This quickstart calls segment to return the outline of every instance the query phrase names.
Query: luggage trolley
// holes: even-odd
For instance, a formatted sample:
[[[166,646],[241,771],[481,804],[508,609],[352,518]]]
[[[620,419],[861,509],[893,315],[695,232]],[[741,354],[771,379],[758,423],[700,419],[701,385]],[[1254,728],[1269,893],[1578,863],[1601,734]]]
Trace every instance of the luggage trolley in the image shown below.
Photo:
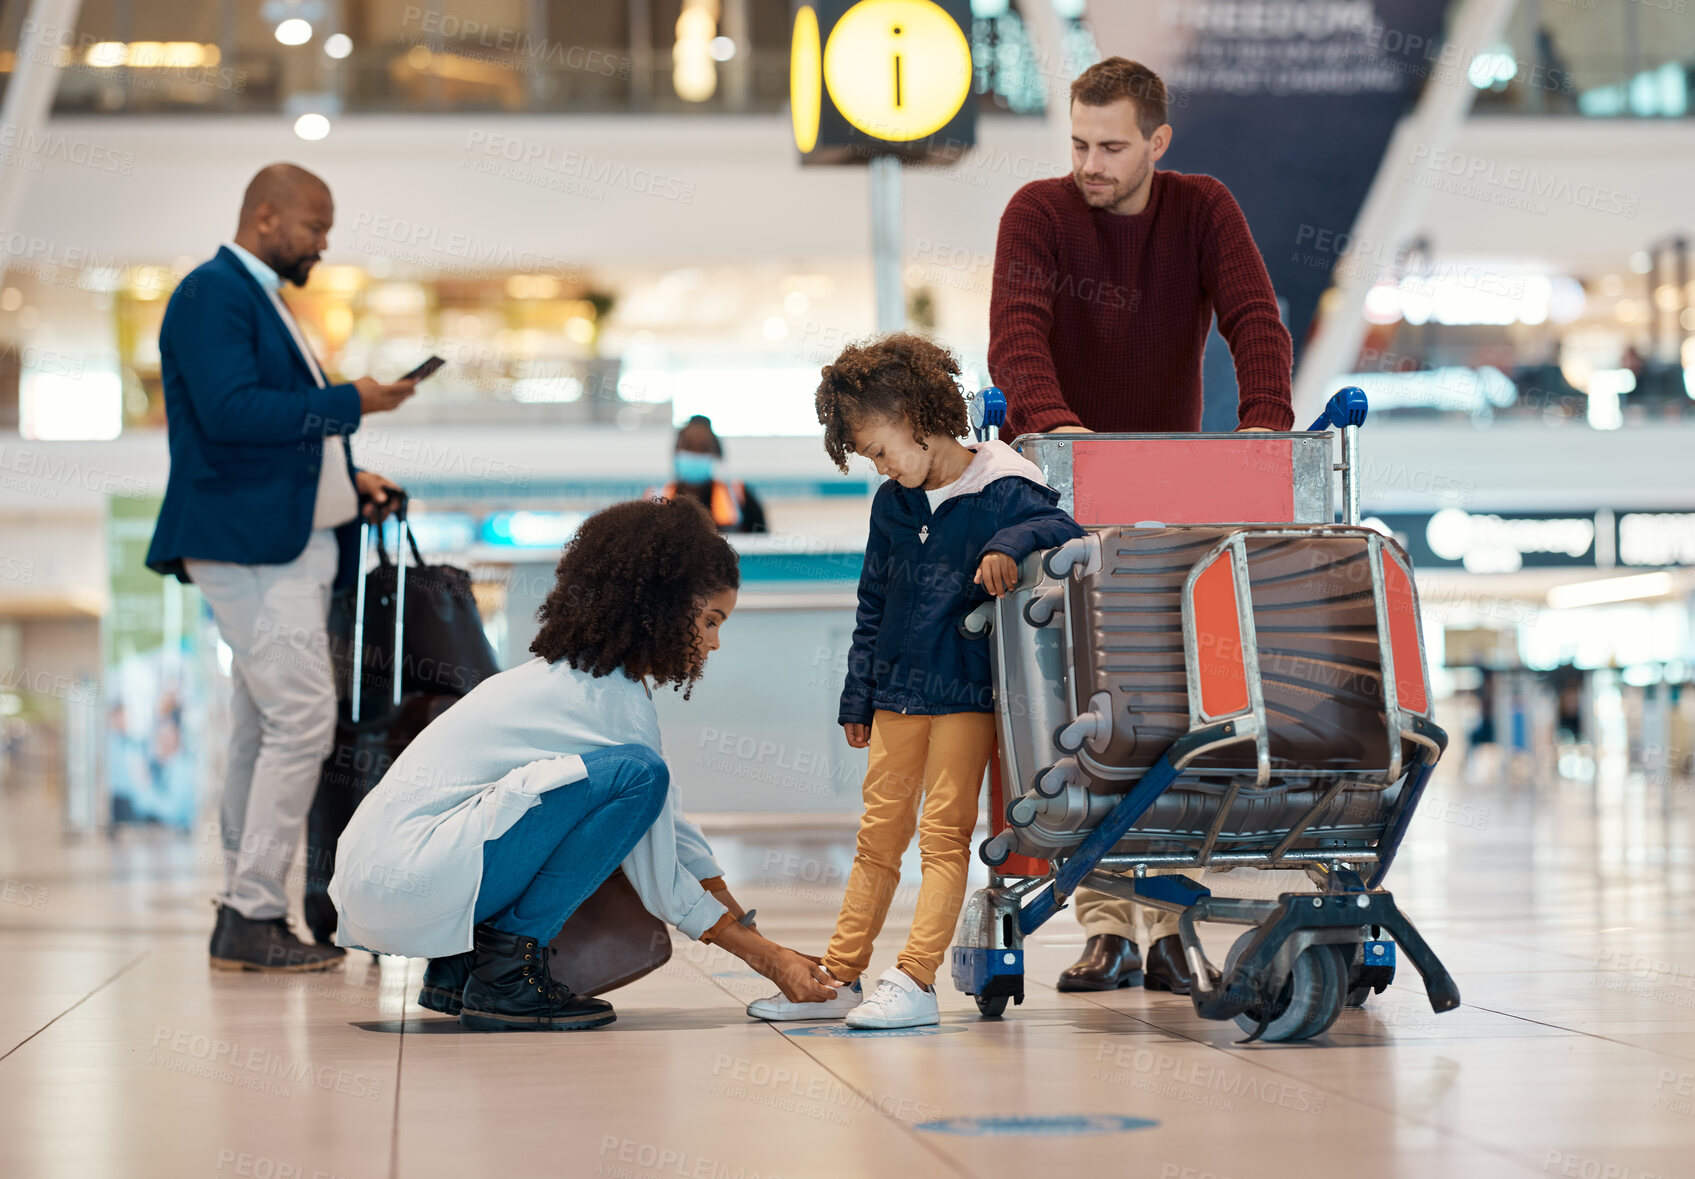
[[[1236,1020],[1251,1040],[1296,1041],[1323,1034],[1345,1005],[1360,1005],[1393,980],[1397,946],[1413,961],[1437,1013],[1460,1004],[1454,981],[1381,884],[1447,738],[1434,723],[1411,563],[1396,541],[1359,525],[1357,432],[1368,411],[1363,391],[1345,388],[1305,433],[1023,435],[1014,446],[1039,466],[1088,535],[1026,559],[1016,589],[970,613],[961,630],[991,643],[999,746],[990,767],[991,834],[978,849],[991,883],[968,898],[952,957],[953,981],[988,1017],[1023,999],[1023,939],[1061,909],[1080,885],[1180,914],[1179,935],[1196,981],[1190,998],[1201,1017]],[[1302,869],[1318,889],[1265,900],[1214,896],[1184,870]],[[1194,927],[1203,920],[1248,926],[1230,950],[1216,987]],[[973,425],[993,424],[999,390],[985,390],[972,404]],[[1334,524],[1332,472],[1343,471],[1344,523]],[[1333,466],[1331,429],[1341,430],[1343,462]]]

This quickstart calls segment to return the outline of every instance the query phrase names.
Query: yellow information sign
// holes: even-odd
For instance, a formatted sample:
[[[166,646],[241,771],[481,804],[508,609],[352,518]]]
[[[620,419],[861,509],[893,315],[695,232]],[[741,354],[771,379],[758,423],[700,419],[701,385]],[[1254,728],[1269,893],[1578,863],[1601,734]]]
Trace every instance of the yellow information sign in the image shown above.
[[[797,148],[808,163],[851,163],[890,153],[913,159],[953,159],[974,143],[975,119],[972,48],[967,32],[971,18],[968,0],[811,0],[795,6],[791,48],[791,115]]]

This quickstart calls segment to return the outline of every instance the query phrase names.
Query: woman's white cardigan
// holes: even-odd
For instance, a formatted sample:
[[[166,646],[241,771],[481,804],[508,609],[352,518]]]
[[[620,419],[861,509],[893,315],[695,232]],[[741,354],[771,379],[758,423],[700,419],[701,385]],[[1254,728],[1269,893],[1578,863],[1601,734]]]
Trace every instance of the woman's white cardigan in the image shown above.
[[[329,894],[339,913],[338,945],[416,957],[443,957],[471,949],[474,914],[483,868],[482,845],[508,831],[544,792],[581,782],[587,775],[580,755],[605,746],[637,744],[662,752],[656,712],[646,686],[617,672],[601,677],[537,658],[487,679],[419,734],[357,809],[340,840]],[[666,805],[621,866],[649,911],[696,939],[726,912],[698,883],[723,874],[699,828],[682,814],[680,790],[673,779]]]

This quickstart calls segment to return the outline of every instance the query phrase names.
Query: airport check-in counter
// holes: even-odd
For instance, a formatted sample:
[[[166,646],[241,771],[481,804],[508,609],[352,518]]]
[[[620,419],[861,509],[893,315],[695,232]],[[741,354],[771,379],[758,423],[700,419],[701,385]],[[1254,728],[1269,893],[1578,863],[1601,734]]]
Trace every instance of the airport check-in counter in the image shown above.
[[[728,538],[740,554],[742,582],[735,611],[689,700],[667,687],[655,693],[668,762],[691,812],[858,814],[867,753],[849,748],[835,720],[854,623],[862,548],[805,546],[781,536],[735,535]],[[501,555],[509,570],[505,588],[503,666],[523,662],[536,629],[535,614],[553,584],[556,550]]]

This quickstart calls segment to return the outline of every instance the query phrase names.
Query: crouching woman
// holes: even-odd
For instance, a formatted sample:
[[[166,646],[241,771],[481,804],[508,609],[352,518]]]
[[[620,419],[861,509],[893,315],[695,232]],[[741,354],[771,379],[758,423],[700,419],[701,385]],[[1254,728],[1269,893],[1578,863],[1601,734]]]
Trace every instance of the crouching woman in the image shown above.
[[[359,807],[340,840],[330,896],[339,911],[338,944],[383,953],[430,958],[419,1003],[458,1016],[472,1030],[576,1030],[611,1023],[615,1012],[605,1000],[575,995],[549,973],[550,944],[577,907],[620,865],[648,910],[693,938],[722,945],[798,1001],[830,998],[829,977],[815,961],[767,940],[746,924],[698,825],[687,819],[663,757],[652,691],[668,684],[688,695],[735,604],[739,577],[736,555],[698,505],[686,500],[618,504],[589,518],[563,552],[528,662],[487,679],[421,732]]]

